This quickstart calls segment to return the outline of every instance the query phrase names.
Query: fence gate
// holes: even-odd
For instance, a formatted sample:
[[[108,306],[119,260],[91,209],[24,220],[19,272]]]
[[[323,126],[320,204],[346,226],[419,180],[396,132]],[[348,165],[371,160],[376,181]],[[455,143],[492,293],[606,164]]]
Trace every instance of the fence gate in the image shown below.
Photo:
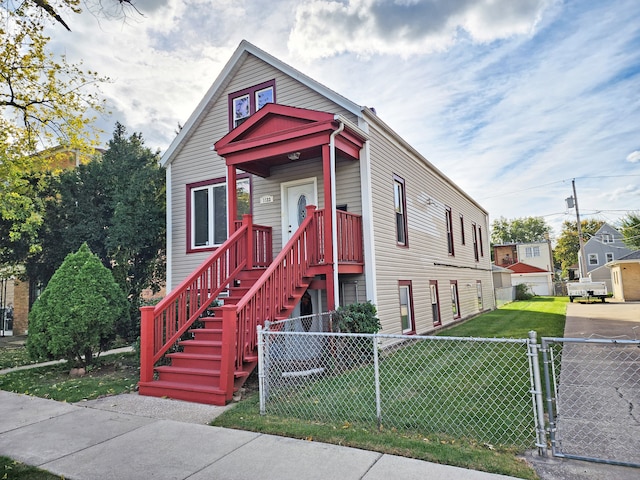
[[[554,456],[621,465],[640,467],[640,340],[549,338],[542,338],[542,345],[551,449]]]

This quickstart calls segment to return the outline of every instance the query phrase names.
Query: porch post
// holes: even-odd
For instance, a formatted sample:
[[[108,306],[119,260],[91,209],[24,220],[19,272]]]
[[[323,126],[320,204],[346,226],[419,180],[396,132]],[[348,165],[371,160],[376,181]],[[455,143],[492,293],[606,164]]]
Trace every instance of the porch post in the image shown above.
[[[141,315],[140,355],[140,362],[141,366],[140,371],[140,382],[152,382],[154,373],[153,368],[154,364],[153,360],[154,354],[154,316],[155,306],[145,306],[140,307]]]
[[[334,277],[333,273],[335,266],[334,262],[333,241],[333,217],[332,212],[334,207],[332,200],[332,185],[331,178],[333,174],[331,167],[331,150],[329,144],[323,144],[322,149],[323,173],[324,197],[324,218],[325,222],[324,235],[324,240],[325,263],[330,267],[330,271],[326,276],[327,309],[333,310],[337,307],[336,303],[335,292]]]
[[[254,265],[254,246],[255,244],[252,219],[252,215],[244,214],[243,216],[242,223],[247,226],[246,241],[246,253],[245,251],[246,259],[246,269],[253,269]]]
[[[228,228],[228,236],[232,235],[235,231],[235,223],[237,215],[237,175],[235,166],[231,165],[227,165],[227,206]]]

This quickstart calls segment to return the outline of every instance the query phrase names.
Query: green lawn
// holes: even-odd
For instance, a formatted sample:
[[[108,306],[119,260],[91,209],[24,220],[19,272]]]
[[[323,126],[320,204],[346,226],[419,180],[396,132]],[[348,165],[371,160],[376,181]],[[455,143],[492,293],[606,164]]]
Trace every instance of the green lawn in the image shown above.
[[[29,466],[13,460],[9,458],[0,456],[0,479],[5,480],[64,480],[64,478],[39,469],[35,467]]]
[[[134,389],[139,379],[139,359],[135,353],[125,353],[100,357],[97,364],[89,369],[85,376],[72,378],[69,374],[70,368],[66,362],[50,366],[31,368],[0,375],[0,389],[8,391],[68,402],[75,402],[87,399],[94,399],[102,396],[130,392]]]
[[[568,297],[544,297],[538,296],[526,301],[513,302],[491,312],[483,314],[460,325],[441,331],[438,335],[449,336],[495,338],[527,338],[529,331],[533,330],[537,332],[538,339],[542,337],[563,337]]]

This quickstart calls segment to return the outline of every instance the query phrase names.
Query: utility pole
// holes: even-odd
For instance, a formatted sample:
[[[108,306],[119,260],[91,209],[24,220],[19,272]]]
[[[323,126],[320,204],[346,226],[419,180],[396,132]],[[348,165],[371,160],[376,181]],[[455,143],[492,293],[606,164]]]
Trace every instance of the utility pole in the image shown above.
[[[579,263],[579,273],[580,279],[585,278],[587,273],[584,255],[584,246],[582,234],[581,224],[578,205],[578,202],[575,184],[575,179],[572,179],[573,197],[574,204],[576,212],[577,226],[578,237],[579,243],[579,253],[578,257]]]

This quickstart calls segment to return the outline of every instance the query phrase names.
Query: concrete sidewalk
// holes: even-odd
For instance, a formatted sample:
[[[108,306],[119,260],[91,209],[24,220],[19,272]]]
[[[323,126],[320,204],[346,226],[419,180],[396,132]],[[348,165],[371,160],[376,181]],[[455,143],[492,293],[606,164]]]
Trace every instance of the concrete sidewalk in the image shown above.
[[[257,479],[341,479],[386,480],[390,478],[443,480],[448,479],[471,480],[496,480],[513,478],[358,449],[204,425],[226,408],[200,405],[172,400],[139,396],[134,394],[109,397],[77,404],[70,404],[0,391],[0,454],[63,476],[68,479],[85,480],[139,479],[144,478],[201,480],[215,478],[253,480]]]

